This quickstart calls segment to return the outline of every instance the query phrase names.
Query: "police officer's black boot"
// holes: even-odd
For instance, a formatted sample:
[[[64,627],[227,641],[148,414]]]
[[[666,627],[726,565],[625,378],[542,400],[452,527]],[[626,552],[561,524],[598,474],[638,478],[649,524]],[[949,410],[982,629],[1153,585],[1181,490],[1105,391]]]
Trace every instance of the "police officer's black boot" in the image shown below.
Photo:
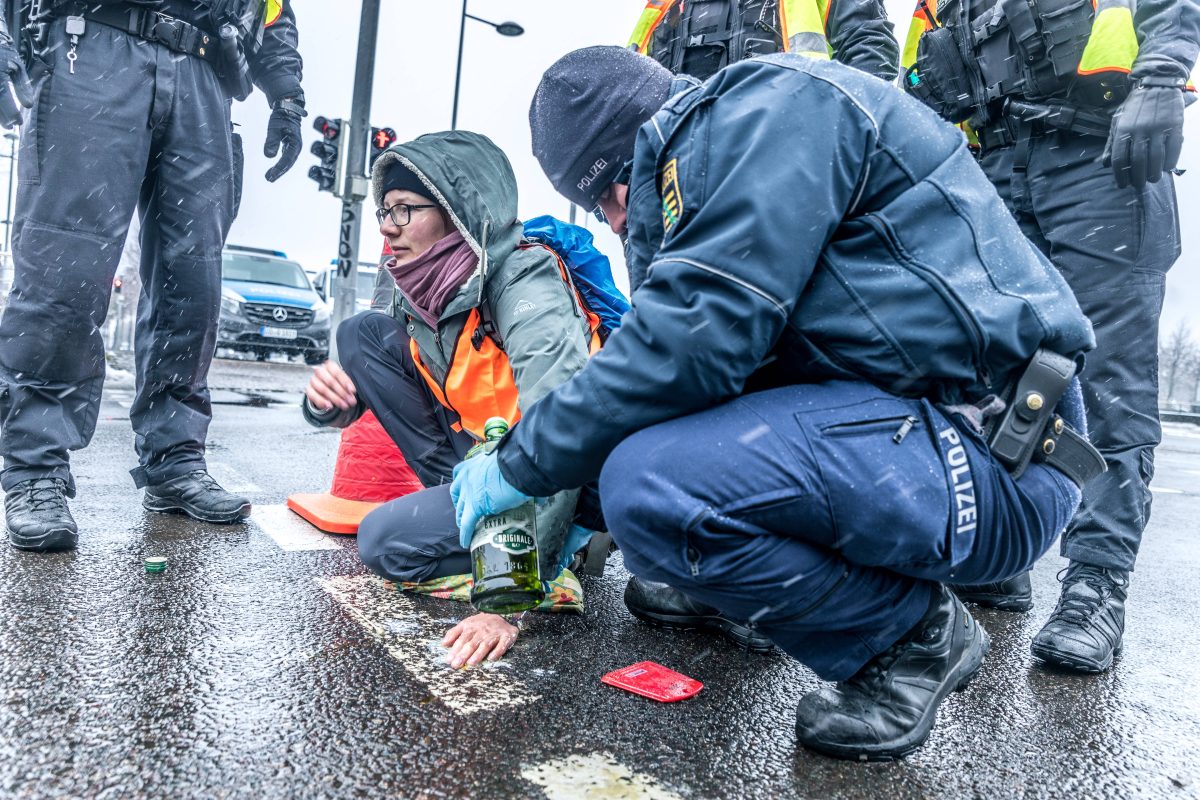
[[[705,629],[717,632],[744,649],[754,652],[769,652],[773,647],[771,640],[747,625],[736,622],[724,616],[715,608],[696,602],[667,584],[643,580],[633,576],[627,584],[624,600],[627,607],[634,616],[655,626],[682,629]]]
[[[146,487],[143,504],[148,510],[160,512],[182,512],[198,520],[213,523],[234,523],[246,519],[251,514],[251,504],[247,498],[227,492],[204,469],[198,469],[160,484]]]
[[[806,695],[799,702],[796,727],[798,740],[803,746],[833,757],[856,760],[889,760],[909,754],[924,743],[935,721],[937,708],[950,691],[964,688],[979,669],[990,645],[988,636],[953,593],[940,586],[923,618],[893,645],[873,659],[848,680]]]
[[[78,537],[76,524],[67,505],[66,498],[73,495],[63,480],[56,478],[31,479],[17,484],[5,494],[6,530],[11,546],[19,549],[40,552],[68,550],[76,547]]]
[[[1027,571],[1020,574],[998,582],[982,584],[962,585],[954,585],[950,587],[962,601],[976,604],[983,607],[1015,612],[1026,612],[1033,606],[1030,575]]]
[[[1033,639],[1031,650],[1034,656],[1050,664],[1087,673],[1102,672],[1110,667],[1114,658],[1121,652],[1124,622],[1124,608],[1129,582],[1129,572],[1072,562],[1062,578],[1062,590],[1057,607],[1044,627]]]

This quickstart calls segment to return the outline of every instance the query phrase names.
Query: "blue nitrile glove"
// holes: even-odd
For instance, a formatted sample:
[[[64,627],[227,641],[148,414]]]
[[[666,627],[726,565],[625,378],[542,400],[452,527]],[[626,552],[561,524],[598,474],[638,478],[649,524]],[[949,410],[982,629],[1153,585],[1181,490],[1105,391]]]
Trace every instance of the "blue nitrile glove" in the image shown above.
[[[558,566],[560,572],[568,567],[576,553],[587,545],[595,532],[576,524],[572,524],[568,532],[561,552]]]
[[[481,518],[512,509],[531,499],[510,484],[501,473],[495,452],[481,454],[462,462],[454,468],[450,495],[456,509],[456,520],[460,528],[460,544],[465,549],[469,549],[476,525]]]

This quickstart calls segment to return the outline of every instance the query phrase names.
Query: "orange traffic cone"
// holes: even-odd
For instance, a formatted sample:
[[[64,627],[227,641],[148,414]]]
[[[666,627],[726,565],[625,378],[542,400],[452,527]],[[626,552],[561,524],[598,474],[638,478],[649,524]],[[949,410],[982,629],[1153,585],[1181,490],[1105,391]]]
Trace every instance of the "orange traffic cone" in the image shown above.
[[[288,498],[287,506],[318,528],[330,533],[355,535],[364,516],[382,503],[424,488],[399,450],[373,414],[369,411],[342,432],[330,492],[322,494],[294,494]]]

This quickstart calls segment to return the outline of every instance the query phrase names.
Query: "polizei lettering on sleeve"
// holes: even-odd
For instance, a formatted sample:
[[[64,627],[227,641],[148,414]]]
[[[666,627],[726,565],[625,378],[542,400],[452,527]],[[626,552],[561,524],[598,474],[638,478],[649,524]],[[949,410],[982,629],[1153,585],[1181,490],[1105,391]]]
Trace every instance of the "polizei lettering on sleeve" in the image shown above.
[[[584,176],[577,184],[577,188],[581,191],[592,184],[601,173],[608,165],[608,162],[602,158],[596,161],[588,170]]]
[[[949,449],[944,448],[944,457],[950,472],[955,501],[953,512],[955,519],[955,533],[959,535],[975,530],[977,523],[977,507],[973,482],[970,468],[964,447],[956,430],[950,428],[940,432],[939,437],[949,445]]]

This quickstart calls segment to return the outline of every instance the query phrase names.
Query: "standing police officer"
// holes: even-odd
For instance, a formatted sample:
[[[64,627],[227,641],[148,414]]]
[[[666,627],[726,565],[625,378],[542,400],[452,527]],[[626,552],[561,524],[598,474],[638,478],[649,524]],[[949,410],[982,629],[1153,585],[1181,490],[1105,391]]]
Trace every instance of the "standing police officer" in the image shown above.
[[[105,371],[104,349],[100,333],[122,245],[135,208],[141,216],[141,289],[136,332],[137,395],[130,412],[140,464],[131,472],[137,486],[146,488],[143,504],[152,511],[181,511],[206,522],[234,523],[250,514],[249,501],[223,490],[208,474],[203,454],[211,410],[206,378],[214,350],[220,295],[221,251],[240,199],[241,148],[230,121],[231,98],[244,99],[257,84],[273,108],[265,150],[268,158],[284,152],[266,176],[273,182],[293,165],[302,148],[303,94],[294,15],[280,0],[8,0],[6,17],[12,30],[23,21],[23,61],[37,89],[22,130],[14,239],[15,280],[0,325],[0,450],[9,542],[17,548],[40,551],[74,548],[78,530],[65,501],[76,494],[67,454],[86,446],[93,435]],[[23,86],[24,70],[7,33],[0,42],[0,66],[15,86]]]
[[[955,130],[893,87],[837,63],[779,54],[732,64],[705,83],[670,97],[671,77],[658,63],[621,48],[591,48],[566,55],[543,76],[530,112],[534,153],[553,185],[573,203],[602,208],[616,229],[629,231],[634,306],[600,352],[576,375],[537,402],[492,453],[458,464],[451,489],[465,542],[480,517],[599,478],[604,515],[631,571],[753,625],[785,651],[836,684],[800,699],[796,726],[801,744],[836,757],[881,759],[903,756],[924,742],[942,700],[976,673],[988,648],[987,635],[943,583],[1000,580],[1024,570],[1047,549],[1078,507],[1081,485],[1103,468],[1103,460],[1070,426],[1082,424],[1082,399],[1068,392],[1080,355],[1095,343],[1089,326],[1062,277],[1021,235]],[[629,183],[613,185],[632,160]]]
[[[1047,662],[1085,672],[1105,671],[1121,648],[1127,587],[1142,535],[1150,515],[1154,449],[1161,439],[1157,408],[1157,339],[1166,273],[1180,253],[1179,220],[1172,175],[1181,151],[1184,106],[1194,90],[1186,83],[1200,47],[1200,5],[1191,0],[920,0],[905,50],[903,86],[950,122],[961,123],[979,147],[980,164],[1026,235],[1063,273],[1094,327],[1098,345],[1081,376],[1092,439],[1107,461],[1108,473],[1087,488],[1081,509],[1062,539],[1061,554],[1070,560],[1057,609],[1031,643],[1034,655]],[[960,596],[986,605],[1025,612],[1032,604],[1029,576],[1024,574],[1002,583],[962,589]]]
[[[899,49],[882,0],[685,0],[648,0],[627,46],[654,59],[673,72],[705,80],[729,64],[746,58],[786,51],[821,59],[833,58],[890,82],[896,78]]]

